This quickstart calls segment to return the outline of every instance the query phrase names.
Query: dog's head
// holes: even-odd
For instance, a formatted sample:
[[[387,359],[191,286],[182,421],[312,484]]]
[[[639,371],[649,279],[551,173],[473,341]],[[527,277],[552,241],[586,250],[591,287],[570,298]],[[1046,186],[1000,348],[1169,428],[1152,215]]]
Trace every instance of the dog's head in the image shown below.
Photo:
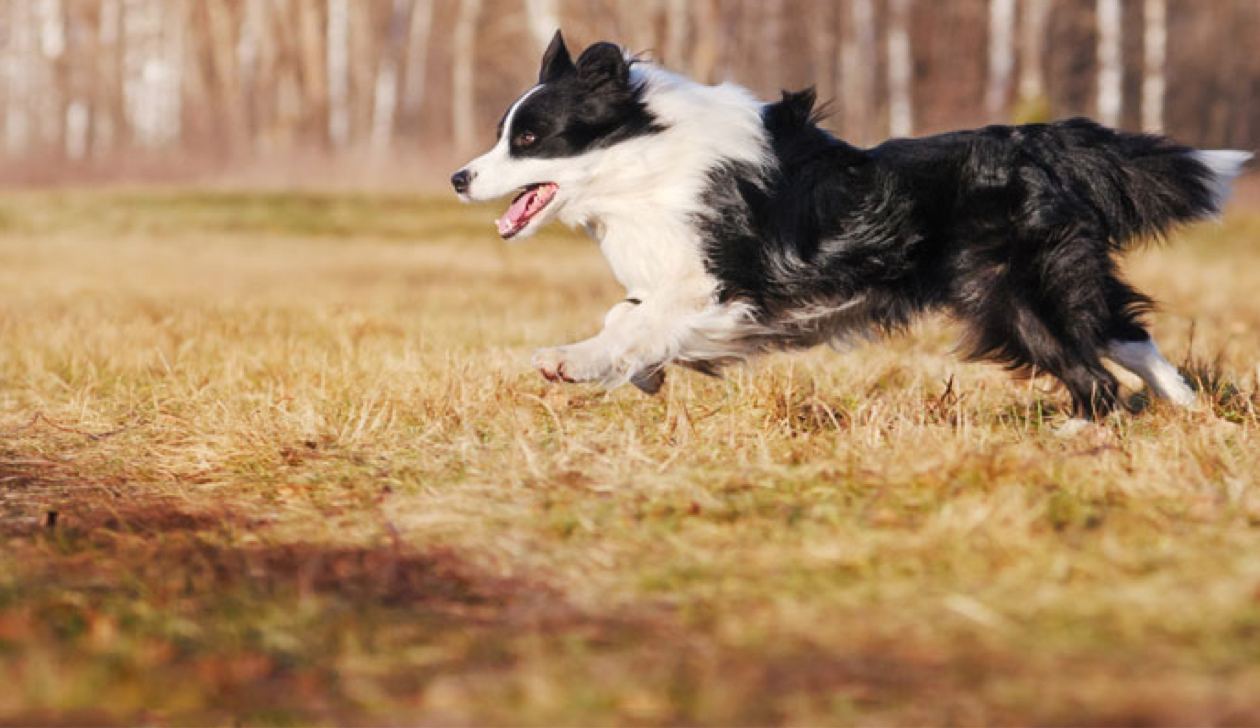
[[[657,130],[655,120],[642,101],[642,87],[631,80],[631,61],[620,47],[607,42],[590,45],[574,63],[558,30],[544,54],[537,84],[512,104],[499,123],[497,143],[490,151],[472,161],[452,176],[452,184],[462,200],[486,201],[518,192],[508,209],[496,224],[503,239],[527,237],[556,215],[593,178],[601,151],[621,142]]]

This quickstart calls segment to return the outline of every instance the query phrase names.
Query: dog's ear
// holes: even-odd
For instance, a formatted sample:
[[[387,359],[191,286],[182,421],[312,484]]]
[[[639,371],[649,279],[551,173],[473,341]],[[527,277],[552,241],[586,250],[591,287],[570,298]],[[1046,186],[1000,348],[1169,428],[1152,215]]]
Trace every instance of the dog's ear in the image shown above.
[[[629,85],[629,65],[621,48],[609,42],[601,42],[589,46],[579,57],[576,66],[580,78],[593,90],[605,88],[623,88]]]
[[[539,77],[539,84],[553,81],[574,71],[574,65],[568,50],[564,42],[561,32],[557,30],[549,44],[543,56]]]

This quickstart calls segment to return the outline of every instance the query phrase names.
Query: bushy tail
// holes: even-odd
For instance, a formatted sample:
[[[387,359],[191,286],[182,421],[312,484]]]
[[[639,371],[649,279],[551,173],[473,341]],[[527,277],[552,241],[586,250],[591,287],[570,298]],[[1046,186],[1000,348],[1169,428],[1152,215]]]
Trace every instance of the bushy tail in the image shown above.
[[[1054,125],[1060,133],[1059,141],[1065,146],[1059,167],[1073,183],[1074,188],[1088,197],[1108,228],[1106,232],[1113,245],[1121,247],[1133,241],[1162,236],[1178,225],[1219,215],[1231,192],[1233,182],[1252,155],[1248,152],[1228,150],[1202,151],[1183,146],[1161,136],[1120,132],[1108,129],[1088,120],[1072,120]]]
[[[1232,192],[1233,181],[1242,173],[1244,165],[1253,157],[1252,153],[1236,150],[1208,150],[1192,152],[1194,159],[1209,170],[1208,186],[1215,214],[1219,214]]]

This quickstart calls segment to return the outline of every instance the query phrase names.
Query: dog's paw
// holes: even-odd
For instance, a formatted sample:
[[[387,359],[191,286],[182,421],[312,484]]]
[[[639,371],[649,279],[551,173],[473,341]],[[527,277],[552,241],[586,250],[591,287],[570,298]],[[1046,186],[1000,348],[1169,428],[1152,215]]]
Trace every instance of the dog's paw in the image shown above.
[[[1092,422],[1088,420],[1074,417],[1066,420],[1052,431],[1057,437],[1068,439],[1093,431],[1097,426]]]
[[[568,367],[563,346],[537,350],[532,359],[532,364],[546,380],[554,382],[564,381],[569,382],[574,382],[567,372]]]
[[[1116,444],[1116,435],[1114,430],[1098,422],[1077,418],[1072,418],[1067,420],[1052,431],[1059,438],[1081,442],[1097,448],[1112,446]],[[1114,418],[1120,416],[1119,412],[1111,414],[1108,418]]]
[[[542,349],[536,352],[533,358],[533,364],[547,381],[572,383],[587,382],[606,382],[615,378],[615,373],[604,358],[596,355],[580,345],[573,345]]]

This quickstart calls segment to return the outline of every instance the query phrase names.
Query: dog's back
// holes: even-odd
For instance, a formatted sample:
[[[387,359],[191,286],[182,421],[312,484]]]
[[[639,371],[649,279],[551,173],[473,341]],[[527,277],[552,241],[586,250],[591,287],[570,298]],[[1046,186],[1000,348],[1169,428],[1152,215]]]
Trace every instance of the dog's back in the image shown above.
[[[1197,151],[1160,136],[1119,132],[1080,118],[1049,124],[1000,126],[915,139],[890,141],[870,151],[874,159],[889,163],[916,189],[957,207],[951,213],[990,213],[987,202],[1001,202],[1015,222],[1028,216],[1071,207],[1071,216],[1096,228],[1096,232],[1120,248],[1133,241],[1164,235],[1174,226],[1219,214],[1234,180],[1251,154],[1234,151]]]
[[[998,126],[914,139],[892,140],[869,150],[858,150],[817,129],[811,111],[812,95],[789,94],[766,110],[766,124],[779,165],[764,187],[745,185],[737,203],[752,210],[742,234],[711,240],[709,253],[732,299],[757,299],[788,344],[794,337],[801,346],[847,336],[857,329],[898,329],[924,308],[946,308],[967,326],[971,356],[1053,374],[1067,385],[1081,414],[1104,412],[1115,405],[1117,385],[1099,357],[1151,345],[1142,320],[1153,303],[1118,277],[1115,255],[1135,242],[1163,235],[1175,226],[1219,214],[1231,182],[1250,155],[1241,152],[1193,150],[1157,136],[1116,132],[1084,119],[1024,126]],[[1188,396],[1178,377],[1174,386],[1159,354],[1144,355],[1143,366],[1160,368],[1165,394],[1184,401]]]

